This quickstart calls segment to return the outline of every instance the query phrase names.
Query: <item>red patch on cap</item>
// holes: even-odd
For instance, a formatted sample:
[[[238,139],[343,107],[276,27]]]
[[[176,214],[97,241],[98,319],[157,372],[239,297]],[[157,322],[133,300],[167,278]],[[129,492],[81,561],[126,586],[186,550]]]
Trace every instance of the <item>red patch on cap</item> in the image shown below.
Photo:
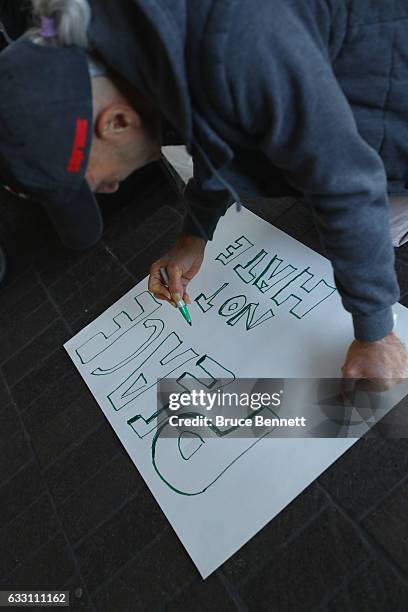
[[[73,147],[70,159],[66,170],[70,173],[80,173],[82,164],[85,158],[84,150],[86,145],[88,126],[88,120],[78,118],[76,124],[76,129]]]

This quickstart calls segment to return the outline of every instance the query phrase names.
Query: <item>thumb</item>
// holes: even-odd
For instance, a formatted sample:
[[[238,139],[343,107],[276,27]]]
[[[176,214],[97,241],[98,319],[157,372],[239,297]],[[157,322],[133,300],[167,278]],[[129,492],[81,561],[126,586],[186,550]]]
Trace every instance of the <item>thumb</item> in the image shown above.
[[[167,266],[167,270],[169,279],[169,290],[172,297],[176,302],[182,299],[184,292],[184,288],[182,284],[182,278],[183,272],[181,266],[175,264],[171,264]]]

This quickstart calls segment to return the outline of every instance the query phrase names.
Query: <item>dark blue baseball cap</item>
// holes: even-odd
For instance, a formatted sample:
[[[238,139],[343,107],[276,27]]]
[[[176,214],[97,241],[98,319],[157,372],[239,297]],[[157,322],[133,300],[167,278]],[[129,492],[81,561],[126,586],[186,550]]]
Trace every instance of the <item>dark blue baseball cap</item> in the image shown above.
[[[93,131],[93,112],[91,80],[86,52],[76,47],[58,47],[38,44],[23,36],[0,53],[0,185],[20,196],[24,196],[39,202],[44,206],[63,243],[70,248],[85,248],[91,246],[100,239],[103,229],[103,223],[98,203],[85,178],[88,163]]]

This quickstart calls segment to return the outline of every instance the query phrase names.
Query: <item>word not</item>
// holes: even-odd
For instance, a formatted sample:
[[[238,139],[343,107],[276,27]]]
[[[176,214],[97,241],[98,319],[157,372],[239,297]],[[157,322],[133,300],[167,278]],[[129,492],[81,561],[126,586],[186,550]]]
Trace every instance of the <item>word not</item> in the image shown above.
[[[256,315],[260,303],[248,303],[245,295],[238,295],[230,298],[222,303],[218,311],[219,315],[228,319],[226,322],[230,327],[234,326],[244,318],[245,324],[246,331],[253,329],[275,316],[271,308],[256,318]],[[202,312],[206,313],[214,307],[214,300],[230,283],[224,283],[215,293],[208,297],[202,293],[194,300]]]

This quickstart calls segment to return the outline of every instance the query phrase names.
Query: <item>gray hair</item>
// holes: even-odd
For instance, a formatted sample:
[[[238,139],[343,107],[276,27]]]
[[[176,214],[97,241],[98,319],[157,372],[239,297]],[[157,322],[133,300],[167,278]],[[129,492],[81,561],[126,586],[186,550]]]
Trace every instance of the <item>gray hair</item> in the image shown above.
[[[88,29],[91,19],[91,9],[87,0],[32,0],[34,20],[37,24],[41,24],[42,17],[50,18],[54,20],[56,33],[54,38],[48,39],[44,39],[41,35],[41,31],[40,26],[28,33],[37,43],[46,44],[48,40],[58,46],[77,46],[87,49],[89,45],[88,38]]]

